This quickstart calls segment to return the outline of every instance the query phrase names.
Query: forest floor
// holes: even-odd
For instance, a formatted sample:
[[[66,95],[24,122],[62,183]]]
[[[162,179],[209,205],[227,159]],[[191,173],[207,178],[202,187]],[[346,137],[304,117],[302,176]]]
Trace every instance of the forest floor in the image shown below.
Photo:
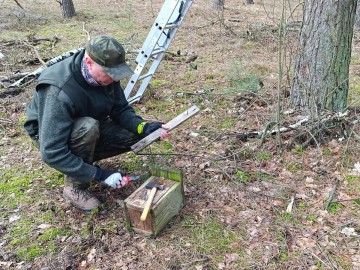
[[[304,118],[300,113],[282,114],[289,109],[289,92],[297,36],[302,18],[300,1],[289,1],[285,10],[288,21],[283,47],[279,48],[278,26],[282,8],[276,1],[264,0],[245,6],[241,0],[226,0],[224,12],[213,11],[211,1],[195,0],[141,102],[133,106],[142,116],[167,122],[193,105],[197,105],[201,110],[196,116],[174,130],[166,142],[155,142],[139,155],[129,153],[102,161],[101,165],[134,173],[146,173],[146,164],[155,163],[181,169],[184,175],[186,204],[154,240],[125,229],[124,200],[136,190],[139,184],[130,185],[120,190],[111,190],[95,185],[91,188],[105,202],[101,207],[88,213],[75,208],[62,198],[63,175],[45,165],[23,129],[26,107],[34,92],[34,81],[19,90],[0,88],[0,269],[266,269],[360,269],[360,182],[359,143],[353,136],[334,138],[304,149],[295,139],[299,131],[293,130],[276,135],[267,135],[264,140],[243,133],[263,131],[268,123],[274,121],[279,107],[283,126],[295,123]],[[0,79],[37,69],[40,65],[36,50],[44,62],[69,50],[85,46],[87,38],[86,30],[91,36],[106,34],[117,38],[125,45],[132,67],[138,51],[156,17],[163,1],[105,0],[84,1],[74,0],[77,17],[63,21],[57,1],[20,0],[21,8],[13,1],[0,1]],[[359,105],[360,89],[360,61],[359,32],[354,34],[350,81],[349,104],[354,108]],[[279,76],[279,50],[285,52],[283,76]],[[355,125],[350,135],[356,134],[360,129]]]

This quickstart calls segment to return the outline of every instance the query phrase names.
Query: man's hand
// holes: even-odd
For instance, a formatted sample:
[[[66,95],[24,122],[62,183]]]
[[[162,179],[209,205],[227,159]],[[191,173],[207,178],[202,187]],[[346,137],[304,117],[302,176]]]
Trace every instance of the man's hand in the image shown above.
[[[153,132],[160,128],[162,128],[160,135],[160,140],[164,140],[165,138],[169,136],[169,129],[167,126],[160,122],[154,122],[152,123],[146,123],[143,128],[143,133],[146,137],[147,136]]]
[[[123,179],[122,174],[119,172],[115,170],[110,170],[102,169],[98,166],[96,166],[97,170],[95,176],[94,175],[94,180],[99,181],[97,182],[103,183],[113,188],[120,188],[128,184],[128,180],[127,182],[126,179]]]

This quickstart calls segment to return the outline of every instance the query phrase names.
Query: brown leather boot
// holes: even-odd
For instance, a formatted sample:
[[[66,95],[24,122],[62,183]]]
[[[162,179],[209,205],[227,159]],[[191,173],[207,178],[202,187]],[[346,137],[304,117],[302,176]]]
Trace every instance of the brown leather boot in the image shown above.
[[[95,208],[101,204],[101,203],[88,189],[82,190],[77,188],[72,185],[65,182],[63,193],[64,198],[69,200],[72,204],[81,209],[85,211],[89,211]]]

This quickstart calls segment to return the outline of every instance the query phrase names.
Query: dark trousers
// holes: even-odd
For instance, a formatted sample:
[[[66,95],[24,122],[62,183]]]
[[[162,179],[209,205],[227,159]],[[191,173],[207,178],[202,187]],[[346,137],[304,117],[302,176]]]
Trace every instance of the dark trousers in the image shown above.
[[[109,118],[105,122],[101,122],[90,117],[84,117],[76,119],[68,143],[70,149],[72,153],[80,157],[87,163],[91,164],[96,161],[111,157],[123,153],[130,151],[132,145],[139,141],[142,137],[123,128]],[[90,183],[84,183],[65,175],[65,181],[67,184],[71,184],[81,189],[89,188]],[[38,141],[34,141],[37,147],[39,145]]]
[[[89,117],[84,117],[76,120],[69,140],[69,147],[73,154],[77,155],[83,158],[84,161],[90,164],[93,162],[120,154],[131,150],[131,146],[140,140],[142,137],[123,128],[110,119],[103,122],[101,122]]]

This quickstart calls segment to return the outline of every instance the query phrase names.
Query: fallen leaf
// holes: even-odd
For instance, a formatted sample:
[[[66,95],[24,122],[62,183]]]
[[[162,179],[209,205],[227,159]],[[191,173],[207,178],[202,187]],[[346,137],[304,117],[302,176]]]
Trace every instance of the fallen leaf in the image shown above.
[[[225,255],[226,259],[227,262],[229,263],[237,261],[239,259],[239,255],[236,253],[233,253]]]
[[[271,203],[275,206],[283,206],[283,202],[279,200],[275,200]]]
[[[44,224],[41,224],[36,228],[40,229],[45,230],[53,226],[50,224],[42,223]]]
[[[208,161],[199,165],[199,168],[203,170],[205,168],[210,166],[210,161]]]
[[[349,237],[353,236],[357,236],[357,233],[356,233],[354,228],[344,227],[341,231],[341,233]]]
[[[96,253],[96,249],[94,248],[92,248],[87,256],[87,258],[89,262],[93,261],[93,260],[95,257]]]
[[[9,218],[9,222],[11,223],[20,219],[21,217],[17,215],[14,215]]]

